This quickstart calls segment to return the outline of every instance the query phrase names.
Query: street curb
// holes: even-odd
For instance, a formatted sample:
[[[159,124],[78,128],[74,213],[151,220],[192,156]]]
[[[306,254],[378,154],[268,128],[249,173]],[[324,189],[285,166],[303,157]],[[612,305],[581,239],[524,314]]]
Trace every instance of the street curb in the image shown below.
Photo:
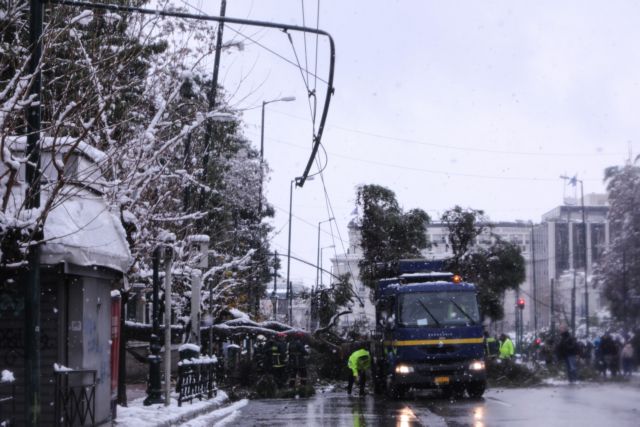
[[[224,400],[212,402],[207,405],[186,413],[184,413],[172,419],[163,422],[156,425],[156,427],[170,427],[178,425],[191,420],[205,414],[218,409],[230,403],[228,396]]]

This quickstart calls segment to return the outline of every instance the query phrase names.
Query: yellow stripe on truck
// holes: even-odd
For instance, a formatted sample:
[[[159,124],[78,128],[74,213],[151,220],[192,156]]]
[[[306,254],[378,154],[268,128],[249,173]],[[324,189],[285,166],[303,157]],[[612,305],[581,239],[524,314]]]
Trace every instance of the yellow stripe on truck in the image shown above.
[[[482,344],[485,340],[482,338],[461,338],[459,339],[447,339],[441,340],[437,339],[421,340],[403,340],[385,341],[383,345],[390,346],[410,346],[433,345],[460,344]]]

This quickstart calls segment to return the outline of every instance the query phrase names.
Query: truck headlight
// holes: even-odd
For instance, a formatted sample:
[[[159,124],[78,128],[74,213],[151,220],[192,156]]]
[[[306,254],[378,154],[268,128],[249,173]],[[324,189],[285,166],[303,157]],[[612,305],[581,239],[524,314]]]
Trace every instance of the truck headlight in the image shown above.
[[[472,361],[469,366],[469,369],[473,371],[480,371],[485,369],[485,365],[484,361]]]
[[[412,373],[414,372],[414,368],[412,366],[404,365],[397,365],[395,369],[395,372],[398,374],[407,374]]]

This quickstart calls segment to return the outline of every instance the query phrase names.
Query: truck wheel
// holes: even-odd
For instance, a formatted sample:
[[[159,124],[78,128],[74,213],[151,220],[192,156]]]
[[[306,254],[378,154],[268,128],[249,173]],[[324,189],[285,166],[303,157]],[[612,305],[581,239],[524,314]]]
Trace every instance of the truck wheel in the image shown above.
[[[482,397],[485,391],[486,387],[486,382],[484,381],[478,381],[480,382],[475,382],[467,384],[467,392],[471,398],[478,398]]]

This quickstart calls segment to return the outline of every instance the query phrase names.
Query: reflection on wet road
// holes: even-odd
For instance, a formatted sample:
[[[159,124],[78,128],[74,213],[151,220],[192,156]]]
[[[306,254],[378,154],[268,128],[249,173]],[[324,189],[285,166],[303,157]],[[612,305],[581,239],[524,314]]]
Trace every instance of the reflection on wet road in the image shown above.
[[[424,426],[479,427],[502,426],[593,426],[614,425],[618,427],[638,425],[640,414],[640,386],[636,384],[590,384],[573,386],[544,387],[528,389],[490,389],[482,399],[464,399],[452,401],[434,393],[420,393],[405,401],[391,401],[379,396],[349,397],[344,391],[321,393],[310,399],[255,400],[250,402],[234,420],[233,424],[241,426],[344,426],[363,427],[388,426],[403,427]]]

